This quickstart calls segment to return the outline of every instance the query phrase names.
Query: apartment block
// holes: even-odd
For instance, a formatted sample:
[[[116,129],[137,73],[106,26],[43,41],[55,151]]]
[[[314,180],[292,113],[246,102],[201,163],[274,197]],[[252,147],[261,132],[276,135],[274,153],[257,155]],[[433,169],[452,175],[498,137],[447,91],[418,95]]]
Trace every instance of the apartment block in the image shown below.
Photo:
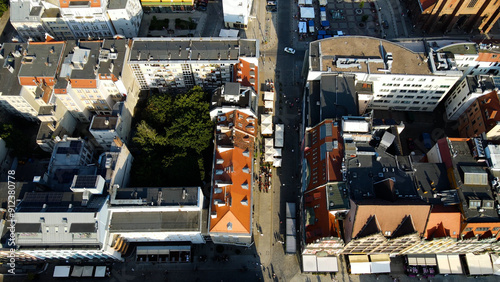
[[[473,76],[469,75],[458,81],[453,87],[445,101],[445,106],[447,118],[449,120],[457,120],[477,98],[493,91],[497,88],[492,78],[488,76]]]
[[[123,102],[120,102],[115,104],[111,115],[97,115],[93,116],[89,129],[90,132],[94,137],[99,146],[106,151],[109,150],[116,140],[127,141],[130,132],[131,124],[131,116]]]
[[[224,19],[224,23],[227,28],[246,28],[248,24],[253,3],[253,0],[240,0],[236,1],[224,0],[222,2]]]
[[[132,43],[128,63],[140,85],[141,89],[157,88],[162,91],[191,88],[195,86],[200,86],[206,89],[214,89],[226,82],[235,82],[239,78],[247,80],[247,84],[256,88],[258,81],[255,75],[257,71],[259,54],[258,44],[255,40],[247,39],[203,38],[136,38]],[[242,72],[237,75],[238,69]]]
[[[355,102],[360,110],[366,111],[371,109],[380,110],[423,111],[433,111],[455,83],[462,76],[462,72],[457,68],[453,58],[448,57],[445,53],[438,53],[431,49],[425,49],[418,51],[413,51],[402,45],[376,38],[357,36],[330,38],[310,43],[308,82],[321,80],[323,75],[341,75],[345,77],[350,76],[354,78],[354,87],[347,85],[345,92],[355,97]],[[328,93],[331,99],[335,100],[336,93]]]
[[[208,226],[208,232],[214,244],[229,244],[249,247],[253,241],[252,237],[253,231],[253,204],[254,146],[257,133],[257,118],[246,114],[237,110],[218,115],[217,120],[212,177]]]
[[[109,1],[105,0],[85,1],[66,0],[33,2],[28,0],[16,0],[12,2],[11,15],[11,22],[16,29],[23,40],[28,41],[29,40],[40,41],[44,40],[46,33],[58,40],[87,39],[87,40],[109,38],[118,35],[130,38],[137,36],[140,23],[142,19],[142,8],[139,0],[131,0]]]
[[[500,139],[500,117],[498,113],[500,110],[500,102],[498,96],[498,91],[494,90],[487,94],[483,95],[475,100],[465,111],[464,114],[459,117],[458,122],[458,129],[460,137],[468,138],[469,137],[476,137],[482,134],[489,140],[496,140]]]
[[[410,15],[415,26],[420,29],[428,33],[441,32],[445,33],[454,30],[463,30],[467,32],[478,30],[482,33],[488,33],[500,17],[500,2],[493,0],[487,0],[483,1],[473,0],[456,1],[450,0],[406,0],[407,7],[410,11]]]
[[[224,85],[218,88],[213,92],[210,107],[210,116],[213,121],[218,115],[224,114],[231,111],[238,110],[250,116],[258,117],[258,98],[257,94],[252,87],[245,87],[240,85],[242,84],[235,82],[226,82]]]

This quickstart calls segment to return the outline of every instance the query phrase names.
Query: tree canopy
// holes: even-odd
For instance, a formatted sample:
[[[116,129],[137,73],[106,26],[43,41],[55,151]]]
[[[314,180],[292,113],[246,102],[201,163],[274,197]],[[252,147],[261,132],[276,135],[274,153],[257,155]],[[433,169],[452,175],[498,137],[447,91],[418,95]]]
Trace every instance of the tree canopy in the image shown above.
[[[5,123],[0,126],[0,138],[4,140],[7,148],[13,150],[14,154],[19,157],[24,157],[28,155],[30,150],[28,149],[30,144],[29,139],[20,129],[16,127],[12,124],[7,124]]]
[[[210,119],[208,96],[200,87],[195,87],[186,93],[180,94],[157,94],[151,97],[141,115],[143,119],[138,123],[133,141],[135,146],[140,149],[134,162],[135,170],[131,181],[143,184],[147,183],[152,186],[179,185],[198,185],[205,179],[204,166],[206,162],[203,157],[210,145],[213,134],[213,123]],[[206,155],[211,157],[211,153]]]

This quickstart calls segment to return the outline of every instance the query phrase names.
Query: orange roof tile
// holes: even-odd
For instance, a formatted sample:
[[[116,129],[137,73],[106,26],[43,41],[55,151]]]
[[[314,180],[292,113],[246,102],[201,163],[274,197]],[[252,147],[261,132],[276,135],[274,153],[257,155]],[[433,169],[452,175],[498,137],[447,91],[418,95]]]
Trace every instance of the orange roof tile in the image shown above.
[[[326,120],[309,130],[309,137],[310,141],[309,146],[304,149],[304,156],[307,161],[308,167],[308,182],[306,190],[310,190],[333,181],[342,181],[341,164],[344,152],[343,143],[341,139],[341,134],[339,125],[335,126],[333,120]],[[326,147],[326,143],[333,143],[336,139],[337,148],[333,148],[330,152],[325,151],[325,157],[321,156],[321,147],[324,146]],[[320,135],[322,125],[326,127],[331,127],[332,136],[325,136],[322,140]]]
[[[460,234],[460,230],[461,214],[458,208],[454,206],[445,207],[439,205],[432,208],[427,224],[426,231],[424,235],[427,239],[445,237],[449,236],[453,238],[458,238]]]
[[[334,215],[330,213],[327,206],[326,193],[326,185],[312,191],[307,191],[305,194],[306,225],[306,243],[311,243],[318,239],[331,236],[340,237],[340,230],[338,221]]]
[[[237,110],[219,116],[217,125],[218,127],[215,148],[214,171],[212,187],[211,204],[211,214],[209,232],[242,233],[247,234],[251,233],[252,182],[253,164],[253,155],[256,127],[256,119]],[[211,217],[215,213],[217,217]]]

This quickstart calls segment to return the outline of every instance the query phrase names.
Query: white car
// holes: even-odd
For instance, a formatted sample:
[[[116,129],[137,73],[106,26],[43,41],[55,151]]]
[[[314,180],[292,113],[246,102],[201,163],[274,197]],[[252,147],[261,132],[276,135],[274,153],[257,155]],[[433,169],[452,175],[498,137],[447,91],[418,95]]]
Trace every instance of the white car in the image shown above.
[[[285,47],[284,50],[285,52],[291,54],[295,54],[295,49],[289,47]]]

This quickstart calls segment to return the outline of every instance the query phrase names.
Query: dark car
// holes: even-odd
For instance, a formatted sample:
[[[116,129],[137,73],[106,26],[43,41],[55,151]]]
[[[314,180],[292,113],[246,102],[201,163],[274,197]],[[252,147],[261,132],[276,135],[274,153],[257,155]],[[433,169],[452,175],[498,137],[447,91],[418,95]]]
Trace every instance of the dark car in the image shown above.
[[[389,27],[389,25],[387,20],[384,20],[382,23],[382,25],[384,29],[388,29]]]

